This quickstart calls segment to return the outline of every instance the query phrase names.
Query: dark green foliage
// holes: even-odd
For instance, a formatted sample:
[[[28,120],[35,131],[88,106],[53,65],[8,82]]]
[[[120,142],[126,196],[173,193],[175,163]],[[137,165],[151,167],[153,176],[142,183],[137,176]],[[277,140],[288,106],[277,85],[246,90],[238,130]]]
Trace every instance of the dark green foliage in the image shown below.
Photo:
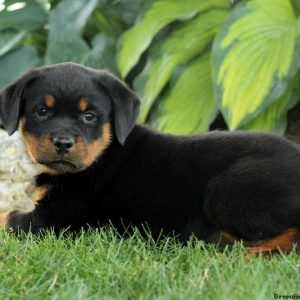
[[[207,130],[219,112],[223,115],[227,124],[230,129],[246,129],[271,131],[281,134],[285,132],[287,111],[298,102],[299,79],[300,28],[299,24],[300,0],[139,0],[26,0],[25,5],[17,6],[20,1],[6,0],[0,15],[0,89],[26,70],[35,66],[70,61],[80,63],[90,67],[108,69],[125,80],[136,90],[142,101],[141,112],[139,121],[149,123],[156,129],[163,132],[178,133],[199,133]]]

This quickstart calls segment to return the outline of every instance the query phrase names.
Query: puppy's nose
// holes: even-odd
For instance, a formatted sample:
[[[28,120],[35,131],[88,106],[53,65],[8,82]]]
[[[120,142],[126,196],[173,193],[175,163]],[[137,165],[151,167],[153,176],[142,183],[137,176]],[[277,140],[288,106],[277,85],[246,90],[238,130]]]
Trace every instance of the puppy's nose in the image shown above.
[[[55,146],[56,150],[59,154],[65,154],[72,150],[73,147],[75,143],[75,139],[73,137],[69,136],[58,136],[52,138],[54,146]]]

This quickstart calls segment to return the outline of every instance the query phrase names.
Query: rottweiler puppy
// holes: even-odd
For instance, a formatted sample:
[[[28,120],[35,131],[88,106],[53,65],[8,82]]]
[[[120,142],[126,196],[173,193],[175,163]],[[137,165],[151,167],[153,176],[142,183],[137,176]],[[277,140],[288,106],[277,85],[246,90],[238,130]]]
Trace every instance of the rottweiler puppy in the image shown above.
[[[140,103],[136,95],[122,82],[107,72],[91,69],[72,63],[63,63],[31,70],[4,89],[0,95],[1,117],[5,128],[10,135],[19,129],[29,156],[41,172],[36,176],[35,209],[30,212],[11,211],[0,216],[1,225],[14,232],[20,231],[38,233],[41,229],[53,228],[56,233],[66,228],[75,232],[86,226],[103,226],[110,223],[121,232],[132,225],[142,229],[146,227],[156,239],[160,234],[175,235],[184,243],[192,235],[207,242],[217,242],[221,235],[227,244],[241,239],[252,253],[280,249],[287,251],[300,244],[300,150],[297,145],[283,138],[268,133],[234,132],[213,132],[192,136],[176,136],[157,133],[143,126],[135,125]]]

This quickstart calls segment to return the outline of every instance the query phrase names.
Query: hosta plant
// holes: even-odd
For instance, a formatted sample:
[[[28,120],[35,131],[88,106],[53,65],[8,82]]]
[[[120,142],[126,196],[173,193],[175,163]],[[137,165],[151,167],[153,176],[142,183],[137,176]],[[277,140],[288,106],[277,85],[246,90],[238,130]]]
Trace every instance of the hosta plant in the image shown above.
[[[28,69],[37,66],[65,61],[72,61],[96,68],[107,68],[128,82],[140,96],[142,103],[139,123],[148,123],[159,131],[180,134],[206,132],[218,114],[222,114],[229,129],[248,129],[273,131],[281,134],[285,131],[287,111],[299,101],[300,35],[300,0],[97,0],[35,0],[21,1],[5,0],[0,11],[0,89]]]
[[[155,0],[137,24],[123,35],[120,41],[120,49],[118,57],[118,65],[124,78],[139,60],[142,54],[146,52],[147,60],[144,70],[135,80],[135,87],[142,99],[141,122],[150,121],[152,125],[162,131],[174,133],[195,133],[207,130],[219,110],[230,129],[242,129],[265,130],[283,133],[286,126],[286,114],[299,98],[298,94],[299,84],[297,73],[300,66],[300,38],[299,1],[281,0],[247,0],[234,3],[224,0],[191,1]],[[168,32],[160,38],[158,33],[163,27]],[[173,21],[173,27],[168,31],[167,27]]]

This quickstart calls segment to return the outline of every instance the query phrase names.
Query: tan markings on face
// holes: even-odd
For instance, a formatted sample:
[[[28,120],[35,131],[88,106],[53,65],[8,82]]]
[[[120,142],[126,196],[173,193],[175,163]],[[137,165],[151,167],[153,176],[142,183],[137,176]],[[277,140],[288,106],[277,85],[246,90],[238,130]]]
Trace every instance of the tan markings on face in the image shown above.
[[[105,123],[102,128],[102,137],[88,144],[84,142],[82,138],[79,138],[77,142],[76,142],[74,154],[75,156],[80,157],[84,167],[85,168],[89,167],[103,152],[107,149],[111,142],[111,128],[109,123]]]
[[[25,131],[25,126],[26,120],[24,116],[20,121],[19,129],[24,143],[26,147],[29,156],[33,161],[37,163],[37,167],[38,171],[56,175],[65,173],[65,169],[59,170],[43,164],[41,164],[41,161],[47,161],[49,162],[57,160],[62,158],[57,153],[53,144],[50,134],[39,138]],[[89,167],[110,145],[112,137],[110,123],[105,123],[102,128],[102,136],[98,139],[88,144],[83,138],[79,137],[76,142],[74,148],[65,158],[76,166],[78,167],[73,170],[69,172],[76,172],[81,171]]]
[[[111,134],[111,128],[109,123],[105,123],[102,128],[102,137],[99,139],[91,143],[87,146],[87,154],[84,160],[84,164],[88,167],[89,166],[107,149],[111,142],[112,135]]]
[[[8,217],[9,213],[1,213],[0,216],[0,228],[4,228],[6,226],[8,219]]]
[[[35,162],[39,161],[39,159],[43,158],[49,160],[49,158],[54,157],[55,157],[56,153],[55,149],[51,140],[51,139],[50,135],[46,135],[46,136],[40,139],[37,144],[37,148],[33,148],[32,146],[27,146],[29,154],[30,152],[35,154],[31,155],[35,158],[34,160]],[[60,173],[60,172],[45,165],[38,163],[37,168],[40,174],[41,173],[50,173],[48,174],[56,175]],[[31,138],[33,137],[27,134],[25,138],[33,139]]]
[[[47,193],[50,191],[51,187],[50,185],[42,185],[44,186],[36,187],[36,188],[33,193],[33,196],[32,194],[31,198],[34,203],[36,203],[44,199]]]
[[[25,117],[22,117],[20,121],[19,130],[21,134],[21,136],[26,146],[26,148],[31,159],[35,162],[36,162],[40,159],[40,155],[41,151],[44,155],[46,155],[50,156],[55,154],[55,150],[52,143],[50,135],[47,135],[40,139],[33,135],[29,133],[24,129],[26,121]]]
[[[87,98],[82,98],[81,100],[80,98],[79,105],[79,109],[81,112],[85,112],[87,110],[88,106],[89,103]]]
[[[50,135],[48,135],[41,139],[39,139],[33,135],[29,134],[25,129],[26,118],[22,117],[20,121],[19,128],[19,132],[21,133],[21,137],[26,147],[29,157],[35,162],[37,162],[40,158],[41,152],[44,156],[48,156],[50,157],[55,155],[55,150],[53,146],[53,144],[51,140]],[[47,169],[47,173],[56,174],[58,173],[56,171],[51,169],[46,166],[42,165],[39,164],[39,167],[43,169],[42,170]]]
[[[55,105],[55,101],[56,101],[54,97],[51,95],[49,95],[45,97],[45,102],[47,107],[49,108],[53,108]]]
[[[21,137],[26,146],[27,152],[30,158],[35,162],[36,162],[37,151],[38,147],[38,139],[33,136],[27,133],[24,128],[25,128],[26,119],[27,118],[23,117],[20,119],[19,128],[19,132],[21,133]]]

